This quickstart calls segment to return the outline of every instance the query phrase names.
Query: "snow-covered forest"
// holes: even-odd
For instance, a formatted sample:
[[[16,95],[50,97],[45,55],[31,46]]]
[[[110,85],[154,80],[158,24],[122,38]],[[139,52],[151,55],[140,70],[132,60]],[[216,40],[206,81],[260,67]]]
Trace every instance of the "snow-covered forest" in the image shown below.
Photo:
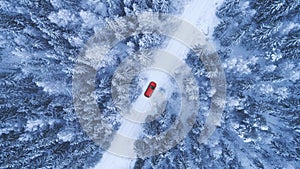
[[[215,15],[220,19],[210,38],[216,49],[223,65],[227,82],[226,104],[221,124],[204,144],[198,141],[214,91],[211,87],[210,76],[204,65],[193,51],[189,51],[184,61],[190,67],[196,81],[200,107],[193,127],[181,142],[169,150],[154,156],[137,158],[133,168],[137,169],[164,168],[188,169],[205,168],[300,168],[300,21],[300,2],[296,0],[225,0],[220,4],[216,4]],[[157,12],[180,16],[184,8],[191,0],[59,0],[22,0],[18,1],[8,0],[0,0],[0,7],[0,168],[93,168],[102,158],[106,147],[101,147],[88,136],[79,122],[74,108],[72,86],[74,67],[79,56],[89,40],[97,31],[101,31],[109,21],[117,17],[137,15],[142,12]],[[162,47],[169,38],[156,32],[147,32],[130,36],[119,42],[104,58],[105,62],[100,63],[95,78],[95,94],[98,108],[102,111],[97,114],[89,114],[88,119],[101,119],[109,124],[113,131],[110,135],[111,139],[121,126],[121,115],[112,98],[111,87],[117,85],[112,82],[113,76],[119,65],[130,56],[139,56],[134,53]],[[178,86],[174,85],[163,112],[157,116],[149,116],[147,122],[142,125],[143,134],[138,134],[141,138],[155,135],[165,131],[174,123],[179,110],[180,94]],[[136,76],[130,84],[130,99],[133,103],[144,91],[142,86],[149,80],[143,76]],[[140,150],[148,146],[137,142],[135,147]],[[153,60],[146,57],[143,63],[147,64]],[[118,74],[120,80],[127,75]],[[170,78],[170,84],[175,84],[174,79]],[[160,88],[161,93],[166,92],[164,88]],[[104,140],[105,144],[109,145],[109,140]],[[185,88],[192,89],[191,85]],[[142,58],[131,58],[138,60]]]

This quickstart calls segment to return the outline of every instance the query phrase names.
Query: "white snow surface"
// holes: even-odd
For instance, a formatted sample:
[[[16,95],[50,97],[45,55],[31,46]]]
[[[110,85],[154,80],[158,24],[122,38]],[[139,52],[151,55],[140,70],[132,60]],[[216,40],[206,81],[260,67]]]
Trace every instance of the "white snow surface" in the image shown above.
[[[188,4],[187,4],[180,18],[188,22],[193,25],[201,31],[206,35],[208,39],[212,39],[212,35],[214,28],[219,22],[219,21],[215,14],[217,6],[222,4],[223,0],[213,0],[209,1],[201,0],[193,0]],[[103,156],[98,163],[94,168],[97,169],[105,169],[109,168],[120,169],[128,169],[133,168],[136,161],[135,159],[122,157],[111,153],[107,150],[103,155]],[[142,131],[142,127],[140,123],[135,123],[131,121],[126,119],[122,119],[120,128],[117,133],[131,138],[136,138],[140,135]],[[167,46],[164,50],[176,56],[181,59],[184,60],[189,49],[181,43],[173,39],[168,42]],[[167,79],[163,73],[159,73],[154,71],[150,71],[145,73],[149,81],[154,81],[158,84],[162,84],[166,86],[172,85]],[[133,103],[133,108],[141,113],[142,110],[147,110],[151,104],[148,99],[142,95],[138,97],[135,103]],[[127,147],[131,145],[116,145],[113,140],[110,146]],[[160,64],[158,59],[154,64]],[[175,63],[170,63],[171,66]],[[143,88],[146,89],[147,85]],[[110,149],[115,147],[110,147]]]

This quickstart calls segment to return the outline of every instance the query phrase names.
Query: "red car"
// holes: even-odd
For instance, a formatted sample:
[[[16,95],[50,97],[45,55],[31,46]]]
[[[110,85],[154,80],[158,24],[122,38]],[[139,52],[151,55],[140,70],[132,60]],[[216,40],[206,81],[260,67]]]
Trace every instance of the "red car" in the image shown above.
[[[152,81],[153,82],[150,82],[144,94],[145,96],[149,98],[152,94],[154,90],[156,87],[156,83]]]

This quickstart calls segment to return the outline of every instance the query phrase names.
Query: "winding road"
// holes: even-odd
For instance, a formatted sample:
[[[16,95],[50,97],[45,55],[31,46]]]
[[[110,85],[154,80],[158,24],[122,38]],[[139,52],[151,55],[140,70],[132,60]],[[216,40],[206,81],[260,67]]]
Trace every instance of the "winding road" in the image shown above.
[[[152,104],[158,101],[154,99],[161,98],[154,95],[149,99],[145,98],[142,93],[138,98],[131,108],[134,112],[142,113],[142,115],[136,123],[125,118],[122,119],[120,129],[119,127],[118,134],[114,138],[108,150],[103,155],[94,169],[106,169],[110,168],[117,169],[128,169],[133,168],[136,161],[136,158],[129,158],[135,156],[134,145],[132,141],[136,138],[138,138],[142,131],[142,127],[140,122],[144,121],[147,114],[151,109]],[[216,7],[221,4],[224,0],[213,0],[209,1],[201,0],[192,0],[185,6],[184,11],[179,17],[193,25],[206,35],[208,39],[212,39],[212,33],[214,28],[218,23],[218,19],[215,15]],[[164,51],[179,58],[177,59],[171,59],[167,57],[159,57],[159,55],[155,55],[154,62],[152,66],[157,68],[163,67],[165,71],[169,72],[170,75],[174,74],[176,69],[186,57],[189,48],[182,43],[174,39],[166,41],[167,45]],[[156,71],[152,69],[145,73],[149,81],[155,81],[159,85],[164,83],[165,88],[172,88],[170,82],[168,82],[167,74]],[[185,33],[184,28],[177,32],[173,33],[181,36],[190,36],[188,30]],[[116,154],[110,152],[116,152],[121,150],[126,155],[122,157]],[[143,90],[146,90],[147,85],[144,86]],[[164,93],[154,92],[158,95]],[[123,140],[127,137],[127,141]],[[123,143],[119,143],[121,139]],[[166,96],[162,98],[168,98]]]

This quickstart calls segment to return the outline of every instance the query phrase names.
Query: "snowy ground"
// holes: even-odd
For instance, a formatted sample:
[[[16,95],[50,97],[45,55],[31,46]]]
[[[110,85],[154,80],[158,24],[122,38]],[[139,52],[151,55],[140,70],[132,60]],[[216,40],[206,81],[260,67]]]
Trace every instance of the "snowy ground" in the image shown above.
[[[212,34],[214,27],[218,24],[218,20],[215,14],[216,9],[217,5],[221,4],[223,0],[202,1],[196,0],[192,0],[185,8],[183,13],[180,18],[187,21],[193,25],[194,25],[207,36],[208,40],[212,38]],[[124,143],[121,146],[117,137],[112,141],[110,149],[105,152],[99,162],[95,167],[95,169],[111,168],[112,164],[114,169],[124,169],[133,168],[135,163],[135,159],[123,157],[110,153],[114,149],[127,149],[129,154],[133,153],[133,148],[134,146],[132,142],[128,144]],[[118,129],[118,134],[131,138],[138,138],[142,131],[142,127],[140,123],[135,123],[127,119],[123,119],[119,131]],[[177,41],[172,39],[167,42],[167,46],[164,50],[172,55],[176,56],[182,60],[184,60],[189,49],[181,43]],[[157,84],[162,84],[167,89],[172,89],[172,84],[166,79],[166,74],[161,71],[150,70],[145,73],[148,80],[157,82]],[[132,109],[141,113],[145,113],[141,110],[146,110],[151,109],[151,102],[142,95],[141,94],[133,105]],[[174,69],[178,63],[174,62],[173,63],[168,60],[161,60],[167,58],[163,57],[155,57],[153,67],[158,67],[163,66],[160,64],[169,63],[164,67],[171,75]],[[143,90],[144,91],[147,86],[145,86]],[[168,96],[164,97],[168,99]]]

